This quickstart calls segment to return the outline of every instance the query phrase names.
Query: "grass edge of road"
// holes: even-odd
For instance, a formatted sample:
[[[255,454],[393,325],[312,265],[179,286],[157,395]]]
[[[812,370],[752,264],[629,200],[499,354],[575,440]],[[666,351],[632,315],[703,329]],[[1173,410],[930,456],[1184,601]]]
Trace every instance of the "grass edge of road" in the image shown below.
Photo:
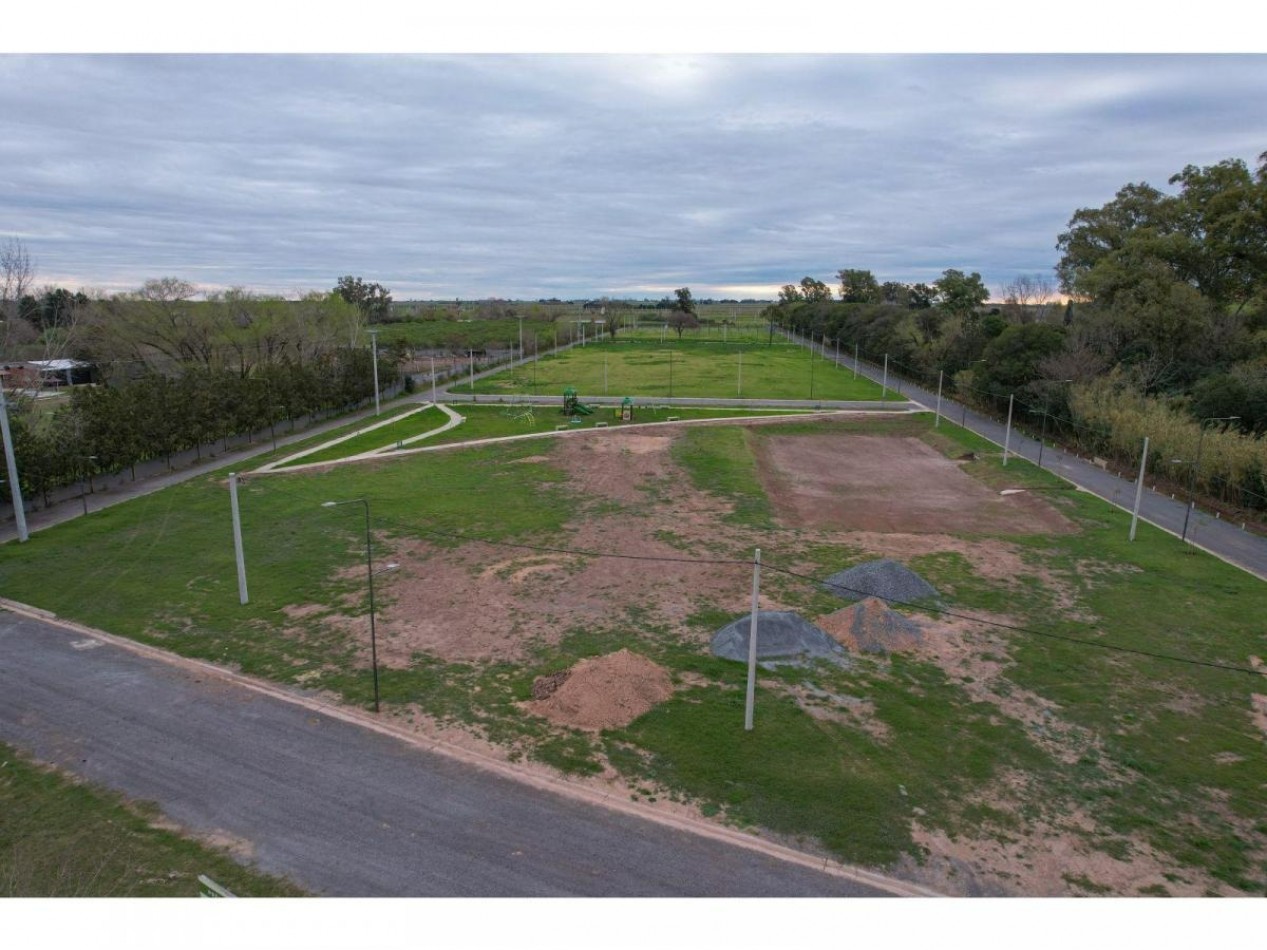
[[[0,825],[0,897],[196,897],[200,892],[199,874],[205,874],[237,896],[280,897],[302,896],[304,892],[290,881],[264,873],[234,857],[229,851],[174,828],[153,803],[133,801],[118,793],[72,776],[0,741],[0,813],[6,818]]]

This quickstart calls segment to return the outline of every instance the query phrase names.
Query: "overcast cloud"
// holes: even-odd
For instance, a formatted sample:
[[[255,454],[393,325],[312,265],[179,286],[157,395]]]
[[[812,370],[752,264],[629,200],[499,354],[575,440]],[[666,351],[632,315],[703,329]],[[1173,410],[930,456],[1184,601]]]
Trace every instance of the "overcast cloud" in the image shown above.
[[[1252,166],[1267,147],[1267,56],[543,56],[7,56],[0,58],[0,238],[19,237],[35,260],[38,282],[111,291],[135,288],[150,277],[178,276],[209,290],[231,286],[287,295],[331,287],[343,273],[380,281],[399,298],[658,296],[684,284],[704,296],[772,297],[779,285],[810,275],[829,282],[840,267],[870,268],[882,280],[934,280],[946,267],[980,272],[995,291],[1019,274],[1052,273],[1056,238],[1077,208],[1102,205],[1127,181],[1161,186],[1184,166],[1240,157]]]

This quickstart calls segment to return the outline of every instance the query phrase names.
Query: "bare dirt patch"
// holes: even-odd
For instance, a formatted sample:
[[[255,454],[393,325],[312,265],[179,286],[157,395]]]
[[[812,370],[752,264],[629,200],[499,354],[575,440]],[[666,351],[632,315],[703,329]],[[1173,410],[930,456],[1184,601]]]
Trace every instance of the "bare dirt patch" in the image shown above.
[[[1075,529],[1071,522],[1044,500],[1029,493],[1001,496],[962,471],[958,465],[916,437],[894,437],[848,434],[766,436],[756,440],[756,453],[761,480],[779,518],[789,525],[808,528],[890,532],[992,534],[1066,533]]]
[[[1161,887],[1172,896],[1200,897],[1209,893],[1234,894],[1226,885],[1186,868],[1184,874],[1191,880],[1176,882],[1165,876],[1174,869],[1172,861],[1139,841],[1133,842],[1129,860],[1120,860],[1093,848],[1095,833],[1094,821],[1077,813],[1062,822],[1029,821],[1024,838],[955,836],[922,828],[917,821],[913,827],[914,841],[930,853],[922,867],[906,861],[904,870],[914,878],[953,896],[1006,895],[1040,896],[1139,895],[1144,889]]]
[[[560,725],[594,731],[625,726],[672,696],[673,688],[669,672],[649,659],[623,648],[616,653],[580,661],[570,671],[568,675],[547,698],[523,703],[525,709]]]
[[[993,705],[1003,714],[1023,724],[1032,740],[1059,761],[1072,765],[1089,749],[1100,750],[1099,740],[1086,730],[1064,721],[1056,704],[1016,685],[1006,678],[1005,671],[1011,664],[1007,656],[1007,643],[1002,637],[979,624],[963,619],[922,622],[923,641],[914,648],[914,653],[934,662],[962,687],[973,701]],[[1005,622],[1007,618],[994,617],[978,612],[982,618]]]
[[[729,506],[693,488],[669,455],[675,435],[597,434],[556,440],[551,460],[569,475],[570,486],[578,495],[578,508],[566,546],[571,549],[670,560],[661,562],[578,555],[530,554],[507,558],[506,549],[477,542],[447,549],[422,541],[394,541],[393,557],[402,569],[384,580],[384,601],[378,624],[380,662],[390,666],[407,666],[418,651],[450,661],[522,660],[534,646],[556,643],[570,630],[627,626],[633,638],[652,625],[678,637],[691,636],[685,620],[705,603],[739,614],[745,610],[750,586],[746,566],[684,561],[683,544],[696,555],[732,538],[733,529],[720,521]],[[670,505],[649,504],[642,487],[661,479],[672,479],[676,487]],[[586,512],[584,500],[601,498],[641,503],[619,511]]]
[[[634,433],[603,434],[561,439],[554,460],[588,493],[627,502],[641,499],[640,486],[664,477],[675,469],[669,458],[668,450],[675,437],[671,435],[645,435]]]

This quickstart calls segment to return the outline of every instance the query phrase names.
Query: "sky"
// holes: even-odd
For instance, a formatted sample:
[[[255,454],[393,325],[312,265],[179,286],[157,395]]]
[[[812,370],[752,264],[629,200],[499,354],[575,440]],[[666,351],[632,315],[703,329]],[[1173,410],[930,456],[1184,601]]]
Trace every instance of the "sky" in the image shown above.
[[[178,276],[209,292],[234,286],[286,296],[330,288],[345,273],[384,284],[396,299],[658,297],[689,285],[696,297],[773,298],[780,285],[811,276],[831,284],[841,268],[869,268],[880,280],[933,281],[947,268],[979,272],[996,297],[1019,275],[1053,275],[1057,238],[1077,208],[1101,206],[1129,181],[1162,186],[1185,166],[1238,158],[1253,167],[1267,146],[1267,55],[748,54],[536,53],[330,54],[0,54],[0,241],[18,238],[32,256],[37,284],[110,292],[136,289],[148,278]]]

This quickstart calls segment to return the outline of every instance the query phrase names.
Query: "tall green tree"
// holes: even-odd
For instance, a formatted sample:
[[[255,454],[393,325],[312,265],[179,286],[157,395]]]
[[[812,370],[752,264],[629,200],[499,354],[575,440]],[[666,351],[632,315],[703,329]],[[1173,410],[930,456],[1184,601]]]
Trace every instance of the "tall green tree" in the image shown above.
[[[676,298],[675,308],[679,311],[694,316],[696,313],[696,305],[689,287],[682,287],[674,291]]]
[[[946,312],[964,318],[970,318],[975,312],[989,298],[989,292],[983,282],[980,274],[976,272],[968,274],[956,269],[947,269],[934,285],[937,302]]]
[[[338,279],[334,292],[350,303],[358,307],[370,323],[378,323],[385,322],[391,314],[392,297],[389,291],[378,282],[368,283],[359,277],[348,275]]]
[[[841,269],[836,275],[841,285],[840,289],[841,301],[847,303],[877,303],[881,301],[880,284],[870,270],[862,269]]]

